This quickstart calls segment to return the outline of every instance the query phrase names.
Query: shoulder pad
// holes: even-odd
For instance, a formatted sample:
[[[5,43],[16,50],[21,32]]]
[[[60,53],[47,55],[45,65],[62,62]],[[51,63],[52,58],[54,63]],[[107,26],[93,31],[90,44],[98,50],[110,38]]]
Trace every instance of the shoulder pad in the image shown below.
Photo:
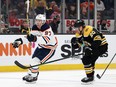
[[[93,29],[93,27],[89,26],[85,26],[84,31],[84,37],[88,37],[89,35]]]
[[[44,31],[50,28],[50,27],[46,22],[43,26],[42,24],[41,31]]]
[[[35,25],[33,25],[32,28],[32,30],[39,30],[37,26]]]

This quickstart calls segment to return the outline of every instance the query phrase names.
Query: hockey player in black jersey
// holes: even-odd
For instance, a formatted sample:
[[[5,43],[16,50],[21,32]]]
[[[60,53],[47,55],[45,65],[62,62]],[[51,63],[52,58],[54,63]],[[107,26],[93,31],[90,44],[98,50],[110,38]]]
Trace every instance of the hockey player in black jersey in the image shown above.
[[[32,29],[29,35],[25,36],[28,38],[23,37],[25,38],[20,38],[15,40],[13,44],[13,47],[16,48],[23,44],[31,42],[36,42],[38,45],[33,54],[31,59],[31,63],[30,66],[31,66],[43,63],[50,59],[54,54],[58,44],[57,38],[55,37],[53,32],[51,28],[46,22],[46,18],[44,14],[38,14],[35,19],[35,25],[33,25]],[[23,78],[24,81],[31,82],[37,81],[39,73],[39,67],[37,66],[33,67],[28,69],[28,74],[25,76]]]
[[[95,63],[99,56],[105,53],[106,51],[107,53],[108,45],[108,44],[104,35],[100,32],[91,26],[86,26],[83,20],[77,20],[74,25],[75,31],[75,38],[74,36],[71,40],[72,47],[75,49],[80,47],[80,45],[81,47],[83,43],[84,47],[84,52],[85,54],[82,59],[82,62],[84,66],[85,72],[87,77],[83,78],[81,81],[84,83],[86,83],[94,81],[94,76],[95,70],[94,72],[95,64]]]

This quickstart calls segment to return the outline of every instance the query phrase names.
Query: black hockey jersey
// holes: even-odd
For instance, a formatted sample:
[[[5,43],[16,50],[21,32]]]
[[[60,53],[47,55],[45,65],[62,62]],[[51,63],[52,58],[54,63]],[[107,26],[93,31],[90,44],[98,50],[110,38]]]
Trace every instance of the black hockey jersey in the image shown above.
[[[85,44],[83,45],[88,46],[93,49],[97,49],[97,47],[107,44],[108,44],[104,35],[96,29],[91,26],[86,26],[85,25],[84,30],[81,36],[79,33],[76,33],[76,37],[79,39],[79,43],[80,45]]]

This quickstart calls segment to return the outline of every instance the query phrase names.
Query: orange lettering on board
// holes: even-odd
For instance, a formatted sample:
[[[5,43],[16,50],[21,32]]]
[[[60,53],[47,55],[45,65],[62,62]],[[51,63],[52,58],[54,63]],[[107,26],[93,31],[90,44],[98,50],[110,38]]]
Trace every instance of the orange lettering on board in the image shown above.
[[[5,55],[9,56],[8,55],[8,43],[5,44],[5,47],[1,42],[0,45],[0,56],[4,55],[2,54],[5,53]]]
[[[18,54],[15,47],[14,49],[11,43],[10,45],[10,56],[14,55],[12,54],[17,55]]]
[[[19,50],[19,56],[21,56],[22,52],[22,46],[19,46],[18,52]]]
[[[31,55],[31,50],[32,52],[31,48],[32,48],[30,44],[28,44],[28,48],[26,44],[24,44],[23,47],[23,55],[27,55],[26,54],[27,51],[28,55]]]
[[[10,43],[5,43],[5,45],[2,43],[0,43],[0,56],[4,56],[3,55],[7,56],[11,55],[10,56],[16,55],[14,56],[22,56],[27,55],[25,54],[31,55],[32,51],[32,48],[30,44],[27,44],[21,45],[17,48],[13,48],[12,44],[11,43],[9,44]]]

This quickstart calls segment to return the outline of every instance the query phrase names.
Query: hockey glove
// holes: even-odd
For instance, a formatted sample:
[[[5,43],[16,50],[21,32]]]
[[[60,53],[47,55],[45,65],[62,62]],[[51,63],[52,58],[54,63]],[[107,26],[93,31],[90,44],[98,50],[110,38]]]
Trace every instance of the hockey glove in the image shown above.
[[[23,42],[21,38],[17,39],[12,43],[12,44],[14,48],[18,48],[22,43],[23,45]]]
[[[31,35],[27,35],[27,38],[29,42],[36,42],[37,41],[37,37],[35,35],[29,34]]]
[[[73,47],[74,49],[79,48],[78,39],[75,37],[74,36],[71,40],[72,49]]]
[[[78,39],[75,37],[74,37],[71,39],[71,43],[75,45],[76,44],[77,44]]]

